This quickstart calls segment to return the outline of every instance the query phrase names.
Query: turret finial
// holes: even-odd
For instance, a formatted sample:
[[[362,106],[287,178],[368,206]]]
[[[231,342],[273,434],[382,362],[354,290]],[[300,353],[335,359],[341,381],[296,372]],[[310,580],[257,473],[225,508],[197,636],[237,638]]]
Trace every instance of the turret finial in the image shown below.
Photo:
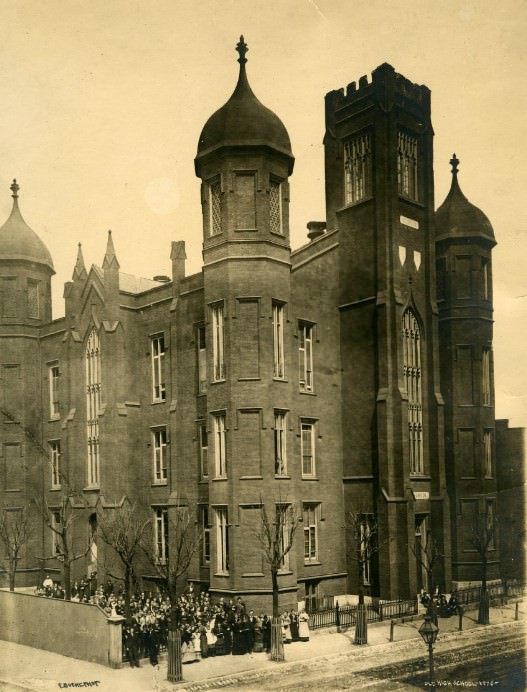
[[[457,176],[458,171],[458,167],[460,162],[455,153],[454,153],[450,161],[449,162],[452,167],[452,172],[453,176]]]
[[[245,42],[242,34],[239,41],[236,46],[236,50],[240,56],[238,62],[243,66],[247,61],[245,56],[249,49]]]
[[[12,196],[15,201],[18,197],[18,192],[20,188],[20,187],[17,183],[16,178],[14,178],[12,183],[10,187],[10,189],[12,192]]]

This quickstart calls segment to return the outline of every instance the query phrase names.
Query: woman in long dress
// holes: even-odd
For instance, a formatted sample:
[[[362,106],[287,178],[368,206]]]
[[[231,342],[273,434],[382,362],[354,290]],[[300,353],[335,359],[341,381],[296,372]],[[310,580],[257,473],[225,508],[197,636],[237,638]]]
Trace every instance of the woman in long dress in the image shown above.
[[[309,616],[304,609],[299,613],[299,637],[300,641],[309,641]]]

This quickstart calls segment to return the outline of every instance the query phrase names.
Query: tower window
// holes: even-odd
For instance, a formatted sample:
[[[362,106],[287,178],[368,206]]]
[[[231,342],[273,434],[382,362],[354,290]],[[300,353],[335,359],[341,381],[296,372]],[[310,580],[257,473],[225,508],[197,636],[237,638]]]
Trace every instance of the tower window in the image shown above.
[[[286,431],[286,413],[282,412],[275,412],[274,417],[274,437],[275,459],[275,475],[286,475],[287,473]]]
[[[493,469],[494,471],[493,456],[493,432],[490,428],[489,430],[484,430],[483,437],[484,474],[486,478],[491,478],[494,476]]]
[[[218,574],[228,574],[229,570],[229,551],[228,528],[228,508],[218,508],[215,510],[216,518],[216,561]]]
[[[482,258],[481,275],[481,295],[482,299],[486,301],[490,299],[490,292],[489,269],[489,260],[486,258]]]
[[[491,406],[491,352],[489,348],[484,348],[482,352],[482,404],[485,406]]]
[[[369,134],[362,134],[344,143],[344,168],[345,190],[345,204],[351,204],[360,201],[371,195],[371,143]]]
[[[282,198],[282,184],[277,181],[271,180],[270,184],[269,199],[270,231],[279,234],[283,234],[283,221]]]
[[[206,347],[206,334],[205,325],[197,326],[197,348],[198,370],[198,392],[201,394],[207,391],[207,365],[206,354],[207,356]]]
[[[200,475],[201,479],[205,479],[209,477],[208,464],[208,432],[205,423],[200,423],[199,427],[198,427],[200,455]]]
[[[217,303],[211,307],[213,350],[213,377],[214,381],[222,381],[225,377],[224,346],[224,307],[223,303]]]
[[[302,477],[311,477],[315,476],[315,423],[313,422],[301,421],[301,448],[302,470]]]
[[[222,216],[221,189],[220,178],[218,177],[211,181],[208,186],[209,218],[209,235],[212,236],[222,232]]]
[[[273,376],[279,379],[283,379],[285,375],[284,344],[284,305],[279,303],[273,302],[272,308],[273,330]]]
[[[226,455],[226,421],[225,414],[214,414],[213,417],[214,443],[215,475],[218,478],[227,478]]]
[[[402,321],[403,349],[403,373],[408,399],[408,422],[410,474],[422,474],[424,470],[423,449],[424,451],[423,438],[422,387],[421,374],[421,356],[420,351],[421,347],[419,326],[415,316],[410,309],[404,313]]]
[[[397,161],[398,189],[400,194],[413,200],[418,200],[418,144],[415,138],[403,132],[398,132],[398,157]]]

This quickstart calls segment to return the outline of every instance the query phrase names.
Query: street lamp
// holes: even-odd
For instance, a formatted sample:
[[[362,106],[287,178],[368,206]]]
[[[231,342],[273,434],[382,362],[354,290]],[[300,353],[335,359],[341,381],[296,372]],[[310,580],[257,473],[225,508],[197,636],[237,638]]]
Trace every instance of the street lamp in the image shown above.
[[[423,623],[419,629],[419,633],[426,644],[428,645],[429,655],[430,683],[432,686],[434,677],[433,648],[433,646],[437,638],[439,630],[438,626],[433,623],[431,615],[427,613],[425,616]]]

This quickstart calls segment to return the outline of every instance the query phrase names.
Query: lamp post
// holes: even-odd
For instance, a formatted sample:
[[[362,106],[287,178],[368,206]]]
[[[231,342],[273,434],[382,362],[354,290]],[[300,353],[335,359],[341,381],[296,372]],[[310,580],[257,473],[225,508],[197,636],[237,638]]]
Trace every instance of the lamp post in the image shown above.
[[[419,629],[419,633],[428,646],[429,654],[430,684],[433,685],[434,673],[433,650],[433,646],[437,638],[439,630],[438,626],[433,623],[431,615],[427,613],[425,616],[423,623]]]

